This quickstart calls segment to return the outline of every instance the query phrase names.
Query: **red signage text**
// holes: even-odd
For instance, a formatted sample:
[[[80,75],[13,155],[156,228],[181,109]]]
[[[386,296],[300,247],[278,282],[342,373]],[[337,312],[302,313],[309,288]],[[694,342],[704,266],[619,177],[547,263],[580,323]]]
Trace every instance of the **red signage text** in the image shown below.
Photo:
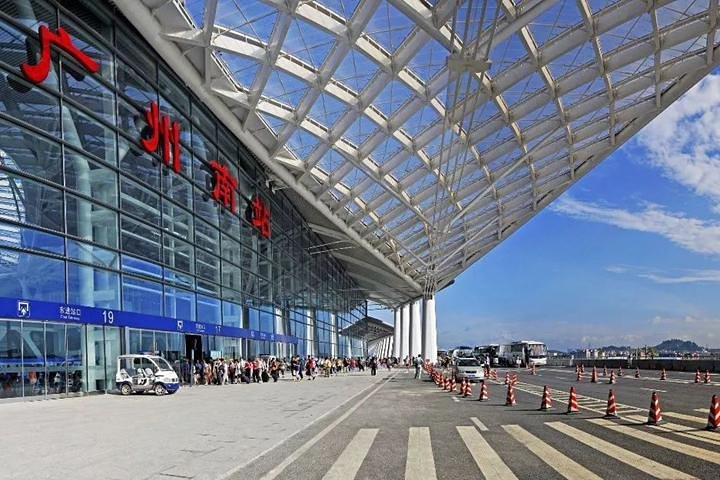
[[[65,29],[59,26],[55,32],[50,31],[47,26],[43,25],[39,27],[40,53],[40,59],[34,66],[27,63],[22,64],[20,68],[25,78],[31,82],[37,84],[42,83],[47,77],[49,73],[51,58],[51,46],[54,45],[67,53],[80,63],[82,67],[91,73],[97,73],[99,70],[99,64],[86,54],[80,50],[73,44],[72,39]]]

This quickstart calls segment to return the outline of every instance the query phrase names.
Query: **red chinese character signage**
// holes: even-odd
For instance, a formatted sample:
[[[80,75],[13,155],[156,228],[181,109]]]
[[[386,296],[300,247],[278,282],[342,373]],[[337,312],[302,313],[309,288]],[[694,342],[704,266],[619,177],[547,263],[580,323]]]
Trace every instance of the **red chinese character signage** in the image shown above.
[[[213,174],[213,181],[214,187],[211,196],[217,202],[234,213],[236,209],[236,190],[238,185],[238,181],[229,170],[227,166],[213,160],[210,164]]]
[[[255,195],[252,200],[251,205],[251,221],[253,226],[258,229],[262,236],[268,239],[270,238],[270,212],[268,207],[262,200],[259,195]]]
[[[51,60],[51,53],[50,48],[53,45],[67,53],[80,63],[81,66],[91,73],[97,73],[99,70],[99,64],[73,44],[72,39],[65,29],[59,26],[55,32],[50,31],[47,26],[43,25],[39,27],[40,55],[40,59],[34,66],[27,63],[21,64],[21,70],[25,78],[31,82],[37,84],[41,83],[48,77]]]
[[[148,153],[155,153],[159,145],[161,146],[163,163],[172,167],[173,171],[179,173],[181,169],[180,144],[180,124],[176,121],[170,121],[167,115],[160,116],[159,109],[155,101],[151,102],[150,110],[145,112],[145,116],[149,130],[149,134],[141,139],[141,145]]]

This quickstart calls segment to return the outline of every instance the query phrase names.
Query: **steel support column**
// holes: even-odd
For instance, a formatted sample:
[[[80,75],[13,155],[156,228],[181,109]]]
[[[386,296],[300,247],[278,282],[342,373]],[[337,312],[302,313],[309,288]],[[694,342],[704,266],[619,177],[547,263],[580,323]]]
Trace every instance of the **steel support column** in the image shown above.
[[[422,353],[422,330],[421,307],[421,300],[417,300],[411,304],[410,312],[411,314],[410,319],[410,353],[411,357],[416,357]]]
[[[392,356],[396,358],[401,358],[400,354],[401,344],[402,325],[401,316],[401,308],[396,308],[394,311],[394,324],[393,347],[393,351]]]
[[[437,363],[437,329],[435,307],[435,300],[434,296],[423,298],[423,311],[422,334],[423,343],[422,352],[422,358],[429,359],[431,363]]]
[[[410,355],[410,303],[402,305],[401,315],[402,323],[401,339],[400,358],[401,360]]]

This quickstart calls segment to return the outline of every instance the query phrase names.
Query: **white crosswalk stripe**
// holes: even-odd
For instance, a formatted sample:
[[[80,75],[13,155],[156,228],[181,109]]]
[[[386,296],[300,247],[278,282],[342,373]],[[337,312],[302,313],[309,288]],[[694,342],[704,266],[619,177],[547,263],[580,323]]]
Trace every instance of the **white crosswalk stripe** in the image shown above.
[[[685,455],[690,456],[709,462],[720,464],[720,453],[686,444],[670,439],[665,436],[660,436],[642,429],[635,428],[625,425],[619,425],[611,421],[603,419],[589,419],[588,421],[595,424],[626,435],[636,439],[644,441]]]
[[[483,474],[486,480],[511,480],[517,478],[503,461],[474,427],[464,426],[456,426],[457,430],[480,470]]]
[[[695,477],[644,457],[612,443],[601,439],[596,436],[583,431],[560,422],[548,422],[546,425],[600,452],[656,478],[669,480],[692,479]]]
[[[486,425],[482,422],[476,417],[471,417],[471,420],[476,426],[480,431],[487,431],[489,430]]]
[[[405,480],[436,480],[436,471],[433,454],[430,435],[430,431],[428,427],[413,427],[409,429],[408,447],[405,474]]]
[[[354,479],[368,452],[378,432],[378,429],[360,429],[338,458],[324,477],[323,480],[347,480]]]
[[[539,458],[555,470],[564,477],[570,480],[577,479],[593,480],[602,478],[595,474],[530,433],[518,425],[504,425],[503,429],[532,452]]]
[[[694,428],[672,423],[665,422],[658,426],[653,426],[650,428],[657,430],[675,433],[677,435],[694,440],[715,445],[720,445],[720,437],[717,433],[703,430],[698,430]],[[637,415],[630,415],[624,418],[642,423],[647,419]]]

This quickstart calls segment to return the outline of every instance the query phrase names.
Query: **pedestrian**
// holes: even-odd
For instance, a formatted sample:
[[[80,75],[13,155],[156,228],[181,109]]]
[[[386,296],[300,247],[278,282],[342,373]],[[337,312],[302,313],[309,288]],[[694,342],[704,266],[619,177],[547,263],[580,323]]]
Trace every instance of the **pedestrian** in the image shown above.
[[[377,372],[377,360],[375,356],[374,356],[370,359],[370,363],[371,375],[374,376],[375,376]]]
[[[423,361],[421,355],[419,355],[414,359],[415,375],[415,379],[420,379],[421,377],[421,368]]]

